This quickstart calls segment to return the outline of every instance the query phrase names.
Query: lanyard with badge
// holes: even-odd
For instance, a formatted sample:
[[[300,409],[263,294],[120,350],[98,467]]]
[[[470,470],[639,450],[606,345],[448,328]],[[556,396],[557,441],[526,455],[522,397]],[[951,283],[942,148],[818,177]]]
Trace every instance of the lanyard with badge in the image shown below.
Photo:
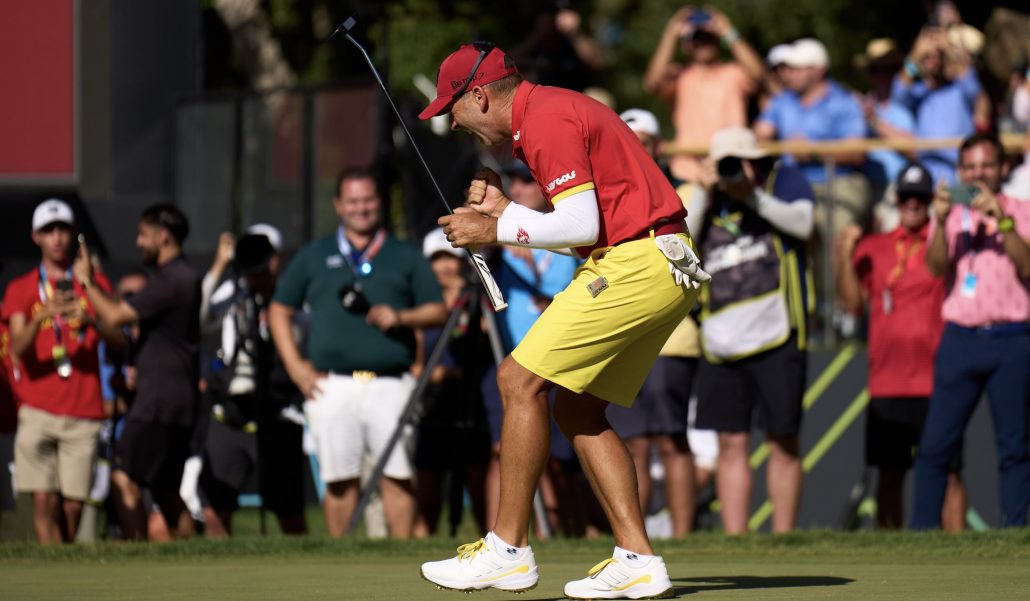
[[[54,333],[55,341],[51,353],[56,369],[57,374],[63,379],[68,379],[72,374],[72,363],[65,344],[63,332],[65,323],[64,318],[59,315],[53,315],[50,319]],[[40,300],[44,305],[55,296],[55,292],[46,274],[45,267],[41,264],[39,268],[39,280],[38,289]],[[66,273],[66,281],[71,281],[72,275],[70,268]],[[80,329],[80,337],[82,333]]]
[[[978,276],[973,272],[973,268],[977,253],[973,240],[971,213],[969,207],[962,207],[962,229],[963,235],[967,238],[969,245],[969,261],[967,270],[962,279],[960,293],[963,297],[970,298],[975,297],[978,280]]]
[[[883,310],[886,315],[892,313],[894,304],[893,291],[897,283],[906,270],[912,257],[918,253],[922,246],[923,241],[919,238],[915,238],[906,246],[906,242],[900,238],[895,245],[895,250],[897,257],[897,263],[888,275],[882,294],[882,298]]]
[[[382,248],[386,238],[386,233],[384,229],[380,228],[364,251],[356,253],[347,239],[342,225],[337,232],[337,240],[340,253],[350,268],[354,276],[353,281],[345,285],[339,292],[340,302],[344,309],[356,313],[366,313],[370,307],[367,299],[364,294],[360,279],[371,275],[374,260]]]

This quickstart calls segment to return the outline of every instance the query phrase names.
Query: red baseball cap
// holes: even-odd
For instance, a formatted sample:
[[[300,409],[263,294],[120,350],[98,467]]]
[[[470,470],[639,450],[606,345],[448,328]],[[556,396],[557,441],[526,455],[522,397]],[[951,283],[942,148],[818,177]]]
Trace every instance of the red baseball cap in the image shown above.
[[[452,53],[441,63],[437,83],[437,97],[418,116],[423,120],[449,112],[455,100],[472,85],[485,85],[519,72],[514,63],[504,51],[485,42],[462,45],[458,50]],[[475,68],[475,74],[470,73]]]

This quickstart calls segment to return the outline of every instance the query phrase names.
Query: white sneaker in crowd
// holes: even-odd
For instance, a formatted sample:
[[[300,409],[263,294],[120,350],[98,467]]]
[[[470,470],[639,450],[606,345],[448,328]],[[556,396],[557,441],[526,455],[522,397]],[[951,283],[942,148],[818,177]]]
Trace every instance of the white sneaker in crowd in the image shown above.
[[[567,583],[564,590],[566,597],[573,599],[659,599],[672,597],[674,591],[664,561],[660,556],[643,556],[617,548],[612,558],[606,559],[592,568],[588,573],[588,577]]]
[[[507,544],[491,532],[484,539],[458,547],[456,557],[441,561],[423,563],[421,570],[423,578],[439,587],[470,592],[491,587],[511,592],[522,592],[534,588],[538,581],[538,572],[533,553],[529,547],[518,548]]]

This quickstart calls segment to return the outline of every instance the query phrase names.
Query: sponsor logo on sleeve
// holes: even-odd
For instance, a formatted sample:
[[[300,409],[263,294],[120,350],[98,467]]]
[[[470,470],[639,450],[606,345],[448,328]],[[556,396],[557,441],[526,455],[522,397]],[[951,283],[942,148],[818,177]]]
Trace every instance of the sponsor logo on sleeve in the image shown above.
[[[527,231],[523,227],[518,227],[516,234],[516,239],[519,244],[528,245],[530,241],[530,237]]]
[[[576,178],[576,171],[574,170],[557,177],[545,186],[545,192],[550,193],[558,186],[570,182]]]

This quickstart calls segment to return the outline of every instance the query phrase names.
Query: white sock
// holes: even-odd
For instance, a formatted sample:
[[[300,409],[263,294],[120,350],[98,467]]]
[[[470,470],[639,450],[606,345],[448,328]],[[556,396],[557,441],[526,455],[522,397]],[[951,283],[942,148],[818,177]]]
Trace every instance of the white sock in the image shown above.
[[[616,546],[613,555],[614,558],[624,563],[630,567],[636,569],[640,568],[647,564],[654,556],[635,553]]]
[[[495,553],[504,558],[510,560],[516,560],[522,558],[529,549],[529,547],[517,547],[508,543],[503,540],[492,531],[486,535],[485,540]]]

